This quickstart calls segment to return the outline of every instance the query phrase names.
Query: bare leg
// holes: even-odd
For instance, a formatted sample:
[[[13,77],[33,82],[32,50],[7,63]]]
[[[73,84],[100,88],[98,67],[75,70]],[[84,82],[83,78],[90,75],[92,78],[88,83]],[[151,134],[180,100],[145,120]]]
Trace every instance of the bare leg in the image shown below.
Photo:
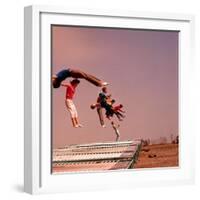
[[[115,132],[117,136],[116,138],[116,141],[118,141],[120,137],[119,131],[118,130]]]
[[[78,128],[76,127],[80,127],[80,125],[78,121],[78,114],[75,106],[72,100],[68,99],[66,99],[65,102],[67,109],[69,112],[70,113],[73,126],[73,127]]]
[[[121,119],[125,117],[125,116],[118,112],[115,113],[119,121],[124,121]]]
[[[109,83],[104,82],[101,80],[92,75],[86,73],[80,70],[69,69],[65,69],[63,70],[62,70],[52,77],[52,81],[54,89],[55,88],[59,88],[62,81],[66,80],[65,79],[70,77],[75,78],[85,79],[96,86],[100,87],[105,86]]]
[[[105,127],[103,115],[102,110],[103,109],[99,106],[98,108],[97,106],[97,111],[99,118],[101,126]]]
[[[119,129],[118,130],[119,126],[119,125],[116,126],[113,121],[111,123],[112,127],[114,130],[117,137],[116,136],[116,141],[118,141],[120,136]]]
[[[83,127],[79,122],[77,117],[74,118],[76,123],[77,127]]]
[[[76,122],[75,119],[76,118],[71,118],[73,127],[78,127]]]
[[[69,69],[71,70],[70,73],[72,78],[78,78],[85,79],[96,86],[100,87],[103,86],[107,85],[107,83],[102,81],[102,80],[99,79],[92,75],[86,73],[80,70]]]

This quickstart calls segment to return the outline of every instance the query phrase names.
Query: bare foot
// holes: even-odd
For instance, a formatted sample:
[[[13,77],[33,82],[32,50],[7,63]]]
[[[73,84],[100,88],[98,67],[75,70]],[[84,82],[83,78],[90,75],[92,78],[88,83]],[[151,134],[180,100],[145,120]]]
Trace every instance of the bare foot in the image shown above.
[[[107,82],[103,82],[102,85],[103,87],[108,85],[108,83]]]
[[[78,124],[78,128],[79,126],[80,128],[84,126],[82,124]]]

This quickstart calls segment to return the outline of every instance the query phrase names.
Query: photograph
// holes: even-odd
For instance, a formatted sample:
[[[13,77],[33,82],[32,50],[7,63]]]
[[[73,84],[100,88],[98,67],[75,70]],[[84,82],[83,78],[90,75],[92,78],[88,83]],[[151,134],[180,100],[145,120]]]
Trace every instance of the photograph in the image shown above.
[[[145,169],[179,167],[179,31],[107,27],[82,26],[51,24],[51,31],[51,153],[51,174],[57,174],[79,172],[90,172],[118,170]]]

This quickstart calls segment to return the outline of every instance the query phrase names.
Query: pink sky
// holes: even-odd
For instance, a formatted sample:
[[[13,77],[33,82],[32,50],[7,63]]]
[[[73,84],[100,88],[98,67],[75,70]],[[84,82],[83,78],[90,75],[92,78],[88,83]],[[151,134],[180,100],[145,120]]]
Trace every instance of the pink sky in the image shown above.
[[[171,134],[178,134],[178,32],[117,29],[93,28],[79,27],[53,26],[52,31],[52,73],[55,74],[60,70],[69,67],[83,70],[96,76],[110,83],[108,89],[117,104],[122,103],[126,112],[126,117],[120,125],[121,140],[126,140],[142,138],[147,138],[154,139],[165,136],[169,138]],[[108,120],[106,120],[106,128],[101,128],[96,111],[90,109],[90,105],[96,101],[100,89],[84,80],[82,80],[76,91],[74,102],[78,110],[80,122],[85,126],[82,128],[73,128],[71,123],[70,116],[65,106],[65,89],[61,87],[57,89],[52,89],[52,120],[53,142],[53,148],[61,147],[70,144],[110,141],[115,141],[115,134]],[[116,117],[113,121],[117,122]]]

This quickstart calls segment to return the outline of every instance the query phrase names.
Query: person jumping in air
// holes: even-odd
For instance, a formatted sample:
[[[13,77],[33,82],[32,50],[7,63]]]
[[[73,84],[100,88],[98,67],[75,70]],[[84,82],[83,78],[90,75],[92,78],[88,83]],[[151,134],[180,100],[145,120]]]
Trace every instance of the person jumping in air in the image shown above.
[[[121,114],[126,112],[122,110],[123,106],[124,105],[120,104],[117,106],[113,106],[113,113],[116,115],[120,122],[121,120],[122,122],[122,118],[125,118],[125,115]]]
[[[100,106],[106,110],[106,116],[108,117],[110,112],[111,114],[112,112],[112,106],[113,102],[111,98],[111,94],[108,95],[108,92],[107,87],[103,87],[102,90],[103,91],[99,93],[99,98],[98,96],[99,100]]]
[[[103,86],[102,91],[99,95],[99,99],[100,99],[99,101],[102,108],[105,108],[106,112],[106,116],[110,121],[110,117],[113,117],[114,113],[116,115],[119,121],[123,121],[122,120],[123,117],[124,119],[125,115],[121,114],[126,112],[121,109],[124,106],[121,104],[117,106],[114,106],[115,100],[111,98],[111,93],[109,96],[107,93],[107,89],[108,88],[104,87]]]
[[[90,107],[91,109],[95,109],[96,107],[97,111],[97,115],[98,113],[100,123],[103,128],[105,128],[106,127],[104,121],[103,115],[102,108],[100,104],[100,100],[98,96],[96,103],[92,104]]]
[[[126,112],[120,109],[124,106],[121,104],[117,106],[113,106],[113,105],[115,102],[115,100],[111,98],[111,96],[110,94],[108,95],[107,87],[103,87],[102,90],[102,92],[100,92],[97,101],[97,103],[90,105],[91,109],[97,108],[98,115],[100,120],[100,125],[101,123],[102,127],[105,127],[104,121],[102,113],[102,109],[103,107],[106,111],[106,117],[110,120],[113,115],[115,114],[120,122],[121,121],[123,120],[121,119],[125,117],[125,115],[121,114]]]
[[[116,141],[118,141],[120,137],[119,129],[117,129],[121,126],[119,125],[115,125],[113,121],[111,123],[113,129],[114,129],[116,136],[117,134]]]
[[[101,93],[100,91],[99,95],[97,99],[97,102],[93,104],[89,107],[91,107],[91,109],[93,109],[97,108],[97,112],[99,117],[100,123],[102,127],[105,127],[104,119],[102,111],[102,108],[109,110],[110,106],[107,102],[107,100],[108,96],[111,96],[109,95],[107,95],[107,87],[103,87]]]
[[[123,118],[125,118],[125,114],[124,116],[121,112],[125,113],[126,112],[120,109],[124,106],[121,104],[117,106],[113,106],[113,105],[115,102],[115,100],[112,100],[111,103],[107,103],[110,105],[110,108],[106,110],[106,117],[110,120],[112,116],[113,118],[114,113],[116,115],[119,121],[123,121],[122,117]]]
[[[61,83],[61,86],[66,87],[66,95],[65,104],[67,108],[68,112],[69,111],[71,118],[73,127],[78,128],[78,127],[82,127],[83,126],[79,123],[78,119],[78,115],[77,110],[73,102],[73,98],[75,94],[76,88],[80,82],[78,79],[74,79],[69,83],[71,84],[67,84]]]
[[[92,75],[91,75],[80,70],[79,70],[68,68],[69,69],[64,69],[60,71],[55,75],[53,75],[52,80],[54,89],[55,88],[59,88],[61,84],[65,79],[70,77],[78,79],[84,79],[88,81],[96,86],[101,87],[108,85],[108,83],[101,80]]]

